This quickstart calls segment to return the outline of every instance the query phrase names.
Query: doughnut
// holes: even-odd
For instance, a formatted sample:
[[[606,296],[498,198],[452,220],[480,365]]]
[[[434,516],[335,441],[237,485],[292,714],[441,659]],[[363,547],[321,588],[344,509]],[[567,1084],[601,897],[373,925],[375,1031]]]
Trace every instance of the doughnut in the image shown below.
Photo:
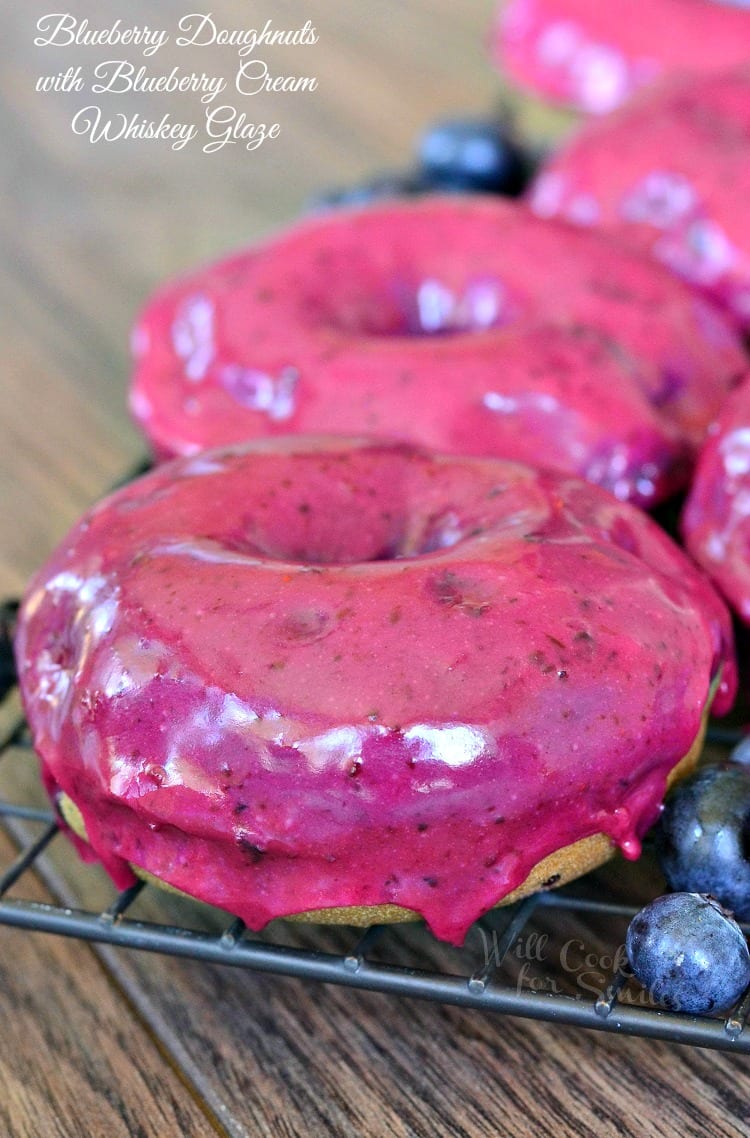
[[[447,456],[393,441],[306,436],[260,440],[177,459],[119,490],[86,515],[32,580],[22,603],[15,645],[21,692],[47,788],[71,825],[82,853],[99,858],[119,886],[128,885],[135,871],[240,916],[252,930],[287,915],[355,923],[421,916],[439,938],[460,944],[473,921],[501,900],[558,883],[606,859],[616,847],[635,858],[643,832],[656,818],[668,780],[695,761],[711,697],[717,712],[728,709],[736,684],[728,614],[712,587],[646,514],[579,479],[497,459]]]
[[[750,37],[750,5],[740,0],[638,0],[637,7],[629,0],[511,0],[500,8],[491,39],[492,53],[499,68],[522,86],[547,99],[590,114],[605,114],[617,108],[638,89],[658,78],[686,72],[704,74],[729,68],[748,60]]]
[[[750,624],[750,376],[727,402],[702,451],[692,487],[683,513],[682,527],[686,545],[693,557],[701,564],[745,622]]]
[[[685,483],[697,445],[746,363],[739,341],[723,316],[647,259],[616,250],[607,240],[569,225],[542,223],[523,207],[481,197],[442,197],[336,213],[298,225],[258,247],[244,250],[162,288],[146,307],[134,331],[135,366],[130,405],[158,457],[175,456],[258,437],[300,432],[379,435],[417,443],[442,452],[499,456],[551,465],[602,483],[617,495],[649,506]]]
[[[651,90],[608,118],[592,121],[549,159],[528,191],[531,208],[542,218],[563,218],[603,230],[654,257],[723,306],[744,330],[750,329],[750,214],[744,205],[750,194],[750,69],[750,65],[718,75],[675,81]]]

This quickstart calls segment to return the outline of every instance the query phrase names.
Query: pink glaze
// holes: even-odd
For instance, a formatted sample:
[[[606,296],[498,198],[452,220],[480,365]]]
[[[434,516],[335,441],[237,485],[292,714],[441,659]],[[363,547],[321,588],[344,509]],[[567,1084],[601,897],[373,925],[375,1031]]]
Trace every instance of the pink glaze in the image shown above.
[[[492,53],[499,67],[523,85],[547,98],[593,114],[607,113],[620,105],[638,89],[658,77],[680,72],[707,73],[744,63],[750,54],[750,12],[746,0],[647,0],[509,0],[501,6],[492,38]]]
[[[745,207],[750,195],[750,64],[723,75],[676,81],[655,89],[610,117],[588,124],[550,159],[531,187],[530,206],[540,217],[564,219],[600,229],[657,259],[729,310],[742,327],[750,330],[750,211]],[[750,56],[750,27],[745,50]]]
[[[517,885],[542,857],[582,837],[604,831],[631,858],[659,809],[667,773],[694,743],[712,680],[724,663],[716,710],[727,710],[736,686],[728,614],[708,583],[647,516],[582,481],[495,460],[438,457],[402,445],[292,437],[208,453],[167,464],[111,497],[86,515],[31,583],[22,607],[16,644],[22,695],[50,791],[63,790],[80,806],[93,848],[120,885],[129,880],[128,860],[201,899],[228,909],[256,929],[275,917],[320,907],[395,903],[418,910],[438,936],[459,943],[474,920]]]
[[[715,581],[746,623],[750,623],[750,377],[728,401],[702,452],[691,492],[683,516],[683,532],[690,552]]]
[[[492,199],[439,198],[332,215],[300,225],[258,248],[245,250],[162,289],[146,307],[134,335],[136,362],[131,404],[158,455],[186,453],[262,435],[321,430],[345,434],[363,431],[410,440],[450,453],[493,454],[553,465],[600,482],[621,496],[649,505],[685,482],[694,450],[746,361],[735,336],[720,314],[661,269],[573,226],[543,224],[520,207]]]

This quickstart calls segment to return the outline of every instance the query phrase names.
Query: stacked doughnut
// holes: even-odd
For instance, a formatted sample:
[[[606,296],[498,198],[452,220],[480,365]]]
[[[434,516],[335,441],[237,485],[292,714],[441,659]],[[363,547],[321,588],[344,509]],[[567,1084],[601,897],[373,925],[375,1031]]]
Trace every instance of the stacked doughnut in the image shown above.
[[[750,330],[750,217],[743,205],[750,195],[750,65],[694,80],[677,79],[643,96],[611,116],[586,126],[548,161],[530,190],[530,206],[540,217],[568,219],[599,230],[653,256],[721,306],[746,335]],[[683,519],[683,532],[688,549],[713,578],[746,623],[750,618],[750,449],[750,391],[746,382],[730,400],[710,432]]]
[[[704,447],[683,516],[682,527],[687,548],[713,579],[745,622],[750,624],[750,384],[746,380],[727,402]]]
[[[698,79],[678,79],[650,91],[611,116],[589,123],[547,161],[530,191],[530,206],[539,216],[561,218],[601,230],[654,257],[728,309],[740,326],[750,330],[750,216],[744,205],[750,194],[750,61],[743,67]],[[750,27],[745,49],[750,55]]]
[[[132,393],[132,409],[158,456],[168,457],[245,439],[306,431],[369,432],[426,445],[445,452],[507,457],[552,466],[603,484],[618,497],[650,506],[687,483],[696,449],[727,394],[745,369],[746,359],[737,336],[720,313],[661,268],[572,226],[539,221],[514,204],[483,197],[435,197],[315,218],[258,247],[243,251],[162,288],[143,312],[134,335],[136,362]]]
[[[646,514],[577,479],[496,459],[441,456],[402,444],[300,436],[239,445],[173,461],[118,492],[83,519],[32,583],[26,595],[17,644],[24,697],[48,787],[69,822],[122,886],[132,881],[130,867],[234,912],[254,929],[276,917],[302,913],[356,924],[423,916],[437,936],[459,943],[474,920],[498,901],[563,882],[607,858],[616,846],[634,858],[671,779],[695,764],[713,691],[718,711],[727,708],[735,686],[728,616],[708,584]]]
[[[31,582],[21,611],[17,648],[22,693],[47,785],[85,856],[99,857],[120,885],[139,873],[232,911],[254,929],[285,915],[355,923],[423,917],[438,936],[459,943],[473,921],[495,904],[569,880],[620,849],[633,858],[670,782],[696,762],[709,709],[727,710],[736,686],[730,617],[706,579],[633,502],[650,505],[685,483],[706,428],[745,367],[734,328],[714,306],[662,267],[597,235],[489,199],[440,198],[319,218],[161,289],[136,327],[132,407],[163,464],[90,511]]]
[[[638,0],[637,7],[629,0],[508,0],[499,10],[492,41],[493,54],[498,64],[523,86],[551,100],[591,114],[603,114],[616,109],[643,85],[684,72],[700,76],[747,62],[750,39],[750,12],[746,0]]]

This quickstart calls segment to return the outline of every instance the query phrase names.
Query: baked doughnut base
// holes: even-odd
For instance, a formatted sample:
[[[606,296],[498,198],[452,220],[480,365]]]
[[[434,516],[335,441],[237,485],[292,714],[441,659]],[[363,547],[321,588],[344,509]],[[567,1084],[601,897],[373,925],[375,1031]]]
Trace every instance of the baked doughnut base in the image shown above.
[[[535,865],[524,882],[498,902],[497,907],[511,904],[536,892],[562,886],[604,864],[615,853],[616,848],[609,837],[601,832],[581,839],[550,854]],[[419,914],[412,910],[393,904],[323,908],[289,915],[280,919],[320,924],[365,927],[375,924],[386,924],[421,920]],[[690,774],[696,766],[702,750],[708,721],[708,709],[703,716],[699,732],[689,751],[671,771],[667,780],[667,790],[680,779]],[[68,827],[83,841],[89,840],[79,807],[63,792],[58,799],[58,809]],[[156,877],[148,871],[130,863],[133,873],[140,879],[167,891],[185,896],[183,892]]]

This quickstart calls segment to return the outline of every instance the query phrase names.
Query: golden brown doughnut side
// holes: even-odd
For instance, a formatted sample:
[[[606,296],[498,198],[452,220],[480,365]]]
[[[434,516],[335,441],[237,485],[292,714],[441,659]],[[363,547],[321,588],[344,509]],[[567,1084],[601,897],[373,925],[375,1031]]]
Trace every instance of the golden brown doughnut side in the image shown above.
[[[496,907],[506,906],[540,891],[563,886],[604,864],[614,853],[616,848],[609,837],[603,834],[595,834],[579,840],[550,854],[535,865],[524,882],[500,901]],[[373,906],[356,906],[323,908],[290,915],[284,919],[297,922],[364,927],[376,924],[386,924],[412,921],[420,919],[418,914],[412,910],[392,904]],[[700,730],[691,748],[670,773],[667,780],[667,789],[692,772],[696,766],[703,748],[708,718],[709,703],[703,717]],[[58,808],[65,822],[80,839],[87,841],[86,829],[80,810],[68,795],[62,794],[58,801]],[[169,892],[187,896],[181,891],[131,863],[132,870],[140,880]]]
[[[401,444],[324,436],[278,438],[176,461],[123,488],[87,515],[31,583],[23,604],[15,647],[25,708],[50,795],[67,794],[81,811],[90,846],[120,889],[134,882],[131,863],[258,928],[290,913],[387,904],[421,914],[437,937],[458,944],[476,919],[519,887],[544,858],[595,834],[606,835],[629,859],[639,856],[641,836],[657,817],[668,775],[694,743],[714,678],[724,664],[714,709],[727,711],[735,686],[729,615],[707,582],[648,516],[583,481],[499,460],[444,456]],[[543,866],[539,886],[558,874],[557,864]]]

